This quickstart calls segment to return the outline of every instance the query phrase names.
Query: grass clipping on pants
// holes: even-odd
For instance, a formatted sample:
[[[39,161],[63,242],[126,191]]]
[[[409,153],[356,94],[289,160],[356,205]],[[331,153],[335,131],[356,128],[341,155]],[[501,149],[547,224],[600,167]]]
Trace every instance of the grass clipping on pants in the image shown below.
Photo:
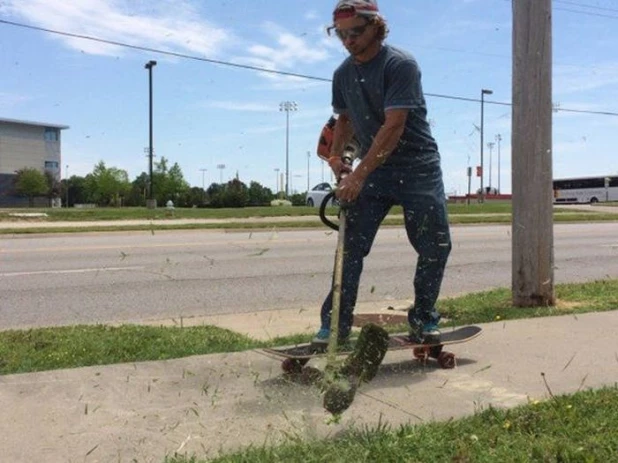
[[[388,349],[389,335],[384,329],[374,324],[368,324],[363,327],[355,344],[353,352],[347,357],[339,369],[334,370],[325,376],[323,406],[330,414],[339,415],[349,408],[354,399],[357,388],[363,383],[371,381],[376,375],[379,367]]]

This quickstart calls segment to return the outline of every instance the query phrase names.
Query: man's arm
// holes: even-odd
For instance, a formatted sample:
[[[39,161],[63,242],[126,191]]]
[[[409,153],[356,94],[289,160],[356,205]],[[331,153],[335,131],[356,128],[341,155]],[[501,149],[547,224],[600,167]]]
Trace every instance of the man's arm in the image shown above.
[[[348,174],[351,172],[351,166],[344,163],[342,157],[345,148],[352,139],[354,135],[354,129],[348,116],[344,114],[338,116],[333,133],[333,141],[328,159],[328,163],[338,182],[341,178],[343,173]]]
[[[395,149],[404,131],[409,109],[392,109],[385,112],[385,121],[381,128],[379,129],[369,150],[352,174],[347,176],[340,184],[337,193],[338,198],[345,201],[354,201],[360,192],[365,181],[369,174],[386,161],[388,157]],[[332,144],[334,149],[335,143]]]
[[[341,157],[346,146],[352,139],[354,135],[354,130],[349,117],[345,114],[340,114],[334,127],[333,142],[331,150],[330,157]]]

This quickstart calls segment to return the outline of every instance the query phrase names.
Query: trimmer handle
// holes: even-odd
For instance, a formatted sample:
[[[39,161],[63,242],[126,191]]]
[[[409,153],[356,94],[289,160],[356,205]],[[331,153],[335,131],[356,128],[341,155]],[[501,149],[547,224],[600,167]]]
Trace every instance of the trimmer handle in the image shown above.
[[[319,215],[322,222],[327,226],[335,231],[339,231],[339,225],[333,222],[326,216],[325,212],[328,202],[335,197],[335,191],[330,191],[323,199],[320,205],[319,211]],[[342,160],[345,165],[352,166],[354,158],[352,154],[348,152],[344,152],[342,156]],[[349,206],[349,203],[344,203],[340,202],[339,205],[341,209],[343,209]],[[343,172],[339,180],[347,175],[347,173]]]

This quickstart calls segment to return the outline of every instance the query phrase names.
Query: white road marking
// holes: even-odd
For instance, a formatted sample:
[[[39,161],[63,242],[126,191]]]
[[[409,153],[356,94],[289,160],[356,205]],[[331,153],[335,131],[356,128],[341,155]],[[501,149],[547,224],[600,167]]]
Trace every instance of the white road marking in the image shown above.
[[[100,272],[119,271],[136,270],[140,270],[145,268],[142,266],[135,266],[131,267],[115,267],[93,268],[62,270],[33,271],[31,272],[20,272],[0,273],[0,277],[8,277],[29,276],[51,274],[70,274],[83,273]]]

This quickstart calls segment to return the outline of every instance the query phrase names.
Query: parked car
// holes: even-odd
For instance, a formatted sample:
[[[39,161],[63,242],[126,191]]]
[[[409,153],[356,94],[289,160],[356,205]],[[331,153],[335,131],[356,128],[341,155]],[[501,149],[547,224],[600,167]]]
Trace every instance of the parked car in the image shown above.
[[[326,195],[333,191],[335,189],[330,183],[324,182],[316,185],[307,193],[306,198],[306,202],[307,206],[312,207],[319,207]],[[331,198],[327,205],[330,206],[337,205],[337,199]]]

